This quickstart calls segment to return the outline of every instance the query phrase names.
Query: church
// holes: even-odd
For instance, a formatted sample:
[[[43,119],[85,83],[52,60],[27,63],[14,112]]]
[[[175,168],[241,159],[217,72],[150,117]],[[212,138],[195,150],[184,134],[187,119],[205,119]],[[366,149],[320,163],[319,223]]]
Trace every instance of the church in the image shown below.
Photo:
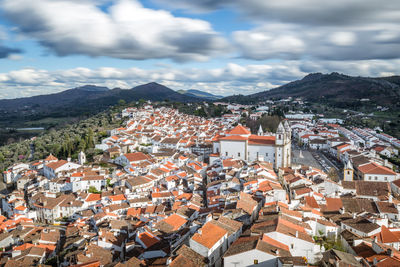
[[[216,156],[217,154],[222,158],[230,158],[241,159],[250,162],[258,160],[265,161],[273,163],[275,169],[291,166],[291,129],[287,121],[280,123],[275,135],[264,135],[261,126],[256,136],[251,134],[250,130],[240,124],[231,130],[223,136],[218,136],[213,139],[213,152]],[[210,162],[212,162],[213,158],[210,158]]]

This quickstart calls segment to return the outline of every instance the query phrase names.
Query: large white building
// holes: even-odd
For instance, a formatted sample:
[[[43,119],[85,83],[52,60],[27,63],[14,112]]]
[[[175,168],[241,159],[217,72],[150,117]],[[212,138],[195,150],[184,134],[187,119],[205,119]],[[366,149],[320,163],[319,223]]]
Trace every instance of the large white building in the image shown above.
[[[257,160],[267,161],[273,163],[275,168],[287,167],[291,166],[291,130],[287,120],[283,123],[280,123],[275,135],[264,136],[261,129],[259,130],[258,135],[254,135],[245,127],[240,124],[226,134],[226,135],[217,137],[213,141],[213,153],[225,158],[230,158],[241,159],[250,162]]]

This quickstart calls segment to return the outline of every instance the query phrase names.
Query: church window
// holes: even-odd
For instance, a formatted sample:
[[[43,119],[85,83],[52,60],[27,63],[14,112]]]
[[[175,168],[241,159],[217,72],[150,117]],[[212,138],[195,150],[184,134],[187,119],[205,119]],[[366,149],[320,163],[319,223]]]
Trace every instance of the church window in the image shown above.
[[[350,171],[347,171],[347,174],[350,175]]]

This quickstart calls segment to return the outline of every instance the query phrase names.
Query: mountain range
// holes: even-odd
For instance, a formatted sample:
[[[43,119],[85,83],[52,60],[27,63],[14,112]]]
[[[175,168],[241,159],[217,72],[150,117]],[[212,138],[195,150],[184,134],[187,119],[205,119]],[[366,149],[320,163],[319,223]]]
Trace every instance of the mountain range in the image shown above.
[[[249,95],[235,95],[223,98],[219,96],[196,90],[184,90],[176,91],[155,82],[140,85],[130,89],[110,88],[91,85],[87,85],[53,94],[14,99],[6,99],[0,100],[0,126],[8,127],[10,123],[18,120],[27,121],[37,120],[47,117],[77,117],[96,113],[116,104],[123,98],[127,103],[141,99],[155,101],[197,102],[218,100],[227,102],[254,103],[270,99],[278,99],[290,97],[295,98],[299,97],[312,102],[322,102],[344,108],[371,104],[392,107],[400,107],[400,76],[395,76],[378,78],[360,77],[354,77],[336,73],[325,74],[312,73],[299,80],[291,82],[273,89]],[[360,102],[362,98],[368,102]]]
[[[46,115],[56,117],[75,116],[81,113],[93,113],[99,111],[116,104],[122,99],[129,103],[141,99],[156,101],[161,101],[166,100],[184,102],[198,102],[208,99],[179,93],[167,87],[157,83],[152,82],[129,89],[122,89],[118,88],[110,89],[106,87],[102,87],[91,85],[87,85],[52,94],[35,96],[31,97],[12,99],[6,99],[0,100],[0,115],[8,117],[23,115],[31,117],[39,113],[41,117]]]
[[[253,103],[270,99],[280,99],[290,97],[300,97],[312,102],[322,102],[343,107],[356,103],[360,103],[361,99],[373,104],[385,106],[398,106],[400,102],[400,76],[382,77],[378,78],[360,77],[349,76],[334,72],[329,74],[313,73],[306,76],[300,80],[291,82],[273,89],[245,96],[241,95],[230,96],[220,100],[224,101],[246,103]]]
[[[215,100],[217,100],[223,98],[223,96],[217,95],[216,95],[198,90],[191,89],[189,90],[178,90],[177,92],[188,96],[200,98],[212,101]]]

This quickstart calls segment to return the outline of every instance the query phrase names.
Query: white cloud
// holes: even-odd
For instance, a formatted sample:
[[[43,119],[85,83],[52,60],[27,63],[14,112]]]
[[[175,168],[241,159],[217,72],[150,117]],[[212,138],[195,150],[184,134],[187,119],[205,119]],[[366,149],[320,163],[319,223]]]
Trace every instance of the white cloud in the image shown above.
[[[320,72],[327,73],[335,71],[355,76],[382,76],[397,73],[400,65],[400,60],[380,60],[336,61],[313,61],[289,60],[288,61],[272,62],[265,64],[257,64],[241,65],[229,62],[225,67],[211,69],[189,68],[185,69],[169,68],[167,72],[165,68],[151,69],[130,68],[124,69],[105,67],[95,69],[81,68],[53,71],[30,68],[12,71],[5,73],[0,73],[0,98],[11,98],[52,93],[84,85],[91,84],[112,88],[117,87],[124,89],[128,89],[138,85],[154,81],[170,87],[175,90],[184,89],[196,89],[219,95],[249,94],[265,90],[299,79],[312,72]]]
[[[331,35],[330,40],[331,42],[336,45],[341,46],[349,46],[353,45],[356,41],[356,37],[354,33],[350,32],[335,32]]]
[[[400,27],[390,27],[387,25],[379,25],[364,27],[332,27],[320,26],[308,27],[300,25],[287,23],[266,23],[253,29],[245,31],[237,31],[233,33],[233,39],[235,44],[238,48],[242,57],[255,60],[276,59],[289,59],[296,60],[300,59],[309,60],[355,60],[378,59],[393,59],[400,58],[400,51],[398,48],[400,44]]]
[[[382,59],[391,59],[400,58],[400,0],[387,0],[383,3],[375,0],[250,0],[243,1],[231,0],[214,1],[210,0],[152,0],[172,9],[183,9],[190,12],[206,12],[226,8],[233,9],[245,19],[255,25],[253,29],[242,31],[237,31],[232,34],[235,43],[241,57],[254,60],[279,59],[349,60]]]
[[[76,54],[83,54],[95,57],[104,56],[126,59],[170,58],[177,61],[194,60],[207,60],[209,56],[224,53],[227,49],[227,42],[213,30],[211,24],[202,20],[174,16],[168,11],[148,9],[144,7],[136,0],[121,0],[113,1],[107,12],[100,9],[95,1],[41,0],[1,0],[1,7],[7,18],[16,24],[20,32],[25,35],[36,39],[43,45],[61,56]]]
[[[376,0],[338,0],[334,1],[328,0],[250,0],[243,1],[233,0],[193,0],[189,1],[185,0],[153,0],[154,2],[162,4],[172,9],[184,9],[190,12],[205,12],[223,8],[232,7],[252,21],[277,21],[285,23],[307,24],[312,26],[319,25],[327,26],[338,25],[362,25],[380,22],[400,22],[400,2],[396,0],[386,0],[384,3]]]
[[[290,29],[284,25],[280,24],[270,24],[247,31],[237,31],[233,33],[233,38],[242,53],[243,57],[259,60],[271,58],[294,59],[298,58],[305,50],[305,45],[303,40],[297,35],[295,30]]]

